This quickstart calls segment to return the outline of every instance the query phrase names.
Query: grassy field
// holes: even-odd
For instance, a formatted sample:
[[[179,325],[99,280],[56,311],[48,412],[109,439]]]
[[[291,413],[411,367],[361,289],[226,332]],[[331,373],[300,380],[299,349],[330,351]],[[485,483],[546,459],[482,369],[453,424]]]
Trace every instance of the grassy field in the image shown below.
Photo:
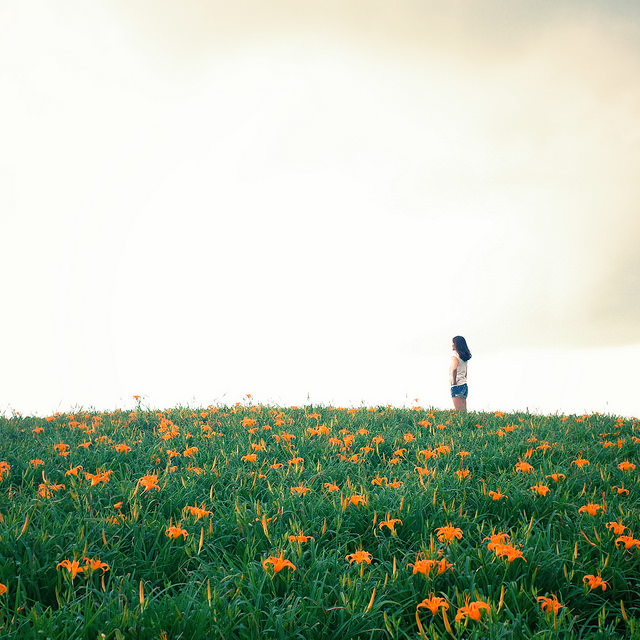
[[[639,433],[637,420],[598,415],[564,416],[488,413],[459,414],[420,408],[253,407],[249,397],[244,404],[192,409],[79,412],[42,418],[15,416],[0,420],[0,637],[69,639],[310,638],[629,638],[640,637],[640,538]]]

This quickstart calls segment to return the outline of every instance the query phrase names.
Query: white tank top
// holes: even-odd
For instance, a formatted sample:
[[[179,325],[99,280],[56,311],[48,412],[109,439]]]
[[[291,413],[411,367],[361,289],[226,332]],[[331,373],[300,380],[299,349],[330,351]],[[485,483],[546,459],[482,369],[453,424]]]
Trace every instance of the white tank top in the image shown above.
[[[453,358],[457,361],[456,382],[456,386],[468,383],[467,382],[467,362],[463,361],[454,349]],[[452,372],[454,368],[455,363],[452,359],[451,372]]]

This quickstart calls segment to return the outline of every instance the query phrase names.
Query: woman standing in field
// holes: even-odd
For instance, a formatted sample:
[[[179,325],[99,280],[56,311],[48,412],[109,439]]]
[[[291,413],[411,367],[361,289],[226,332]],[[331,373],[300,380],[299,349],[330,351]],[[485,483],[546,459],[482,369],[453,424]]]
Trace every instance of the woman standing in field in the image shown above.
[[[461,336],[455,336],[452,341],[452,345],[453,353],[450,372],[451,395],[453,400],[454,408],[464,413],[467,411],[467,404],[466,400],[468,395],[467,374],[467,362],[471,357],[471,353],[467,345],[465,338]]]

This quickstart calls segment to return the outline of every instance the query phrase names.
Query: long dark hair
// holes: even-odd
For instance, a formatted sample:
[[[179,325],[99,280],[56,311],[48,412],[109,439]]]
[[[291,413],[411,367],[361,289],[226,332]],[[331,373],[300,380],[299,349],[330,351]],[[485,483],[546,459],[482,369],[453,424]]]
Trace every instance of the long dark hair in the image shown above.
[[[453,343],[456,351],[461,359],[465,362],[471,359],[472,355],[467,345],[465,338],[461,336],[455,336],[453,339]]]

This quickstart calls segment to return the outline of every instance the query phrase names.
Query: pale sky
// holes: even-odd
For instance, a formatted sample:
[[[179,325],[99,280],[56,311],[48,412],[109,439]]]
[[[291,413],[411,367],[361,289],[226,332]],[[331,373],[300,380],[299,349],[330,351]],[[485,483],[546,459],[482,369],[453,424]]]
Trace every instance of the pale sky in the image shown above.
[[[395,405],[451,406],[448,385],[451,337],[464,334],[474,355],[469,365],[469,409],[639,415],[640,294],[640,4],[632,0],[468,0],[464,2],[424,0],[224,0],[0,0],[0,267],[4,303],[0,323],[0,411],[44,414],[76,408],[129,408],[138,394],[153,408],[237,402],[250,393],[256,401],[278,404]]]

